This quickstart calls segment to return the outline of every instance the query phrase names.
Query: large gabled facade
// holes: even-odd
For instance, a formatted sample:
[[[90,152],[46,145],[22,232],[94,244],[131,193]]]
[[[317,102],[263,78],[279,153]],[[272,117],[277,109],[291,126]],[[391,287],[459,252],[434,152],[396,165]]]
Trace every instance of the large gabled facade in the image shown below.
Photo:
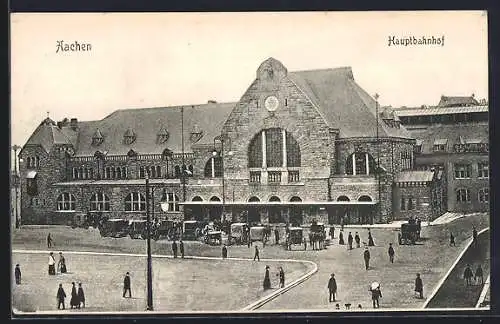
[[[393,209],[393,197],[400,188],[394,184],[401,171],[412,172],[415,141],[393,112],[378,109],[377,102],[356,83],[350,68],[288,72],[281,62],[271,58],[260,64],[254,80],[238,102],[175,107],[119,110],[99,121],[79,122],[75,119],[56,123],[49,119],[43,121],[21,151],[22,201],[23,223],[64,223],[75,212],[103,212],[111,217],[128,218],[144,218],[146,209],[145,178],[148,174],[154,192],[151,200],[156,217],[178,220],[191,219],[207,220],[222,219],[277,224],[308,224],[314,219],[328,223],[379,223],[407,217]],[[431,209],[428,217],[436,216],[439,209]]]

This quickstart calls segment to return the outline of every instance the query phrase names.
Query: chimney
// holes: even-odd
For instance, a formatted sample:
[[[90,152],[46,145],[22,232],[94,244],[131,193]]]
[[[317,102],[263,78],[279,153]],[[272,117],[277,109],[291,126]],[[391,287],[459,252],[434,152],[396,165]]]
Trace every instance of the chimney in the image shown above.
[[[78,127],[78,122],[77,118],[71,118],[70,122],[70,126],[72,129],[72,130],[76,131]]]

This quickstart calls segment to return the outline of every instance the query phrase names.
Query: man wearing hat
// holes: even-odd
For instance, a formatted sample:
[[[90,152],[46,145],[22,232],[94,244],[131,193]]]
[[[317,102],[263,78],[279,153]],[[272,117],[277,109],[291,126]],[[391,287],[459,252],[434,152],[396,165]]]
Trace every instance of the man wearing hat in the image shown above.
[[[419,293],[419,299],[423,299],[423,283],[419,273],[416,274],[415,285],[415,289],[414,289],[416,293]]]
[[[20,265],[18,264],[16,264],[15,269],[15,281],[17,285],[20,285],[21,283],[21,274]]]
[[[369,269],[370,253],[368,249],[368,247],[366,247],[363,255],[365,264],[366,271],[367,270]]]
[[[332,273],[328,283],[329,297],[329,302],[334,302],[336,301],[335,294],[336,296],[337,286],[336,281],[334,273]]]
[[[388,253],[389,257],[391,263],[394,263],[394,257],[395,253],[394,249],[392,245],[392,243],[389,243]]]
[[[470,264],[467,264],[466,269],[464,271],[464,277],[467,286],[471,286],[471,278],[473,277],[473,273],[471,269]]]
[[[125,298],[126,294],[126,293],[128,290],[129,298],[131,298],[131,284],[129,272],[126,272],[126,274],[124,280],[123,294],[123,298]]]

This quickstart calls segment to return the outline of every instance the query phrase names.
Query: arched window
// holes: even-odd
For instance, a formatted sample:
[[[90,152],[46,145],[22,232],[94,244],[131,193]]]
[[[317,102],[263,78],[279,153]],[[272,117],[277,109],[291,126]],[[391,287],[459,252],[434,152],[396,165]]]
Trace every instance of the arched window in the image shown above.
[[[63,193],[58,196],[57,201],[57,210],[64,211],[74,211],[75,209],[75,198],[72,194],[68,193]]]
[[[193,197],[192,201],[203,201],[203,200],[200,196],[197,196]]]
[[[255,136],[250,143],[248,150],[248,159],[250,168],[260,168],[264,166],[269,167],[300,167],[301,161],[300,146],[291,134],[280,128],[271,128],[262,131]],[[284,152],[286,152],[286,159],[282,158],[284,157]],[[265,162],[263,154],[265,151]]]
[[[468,189],[458,189],[457,191],[456,189],[456,194],[457,202],[470,202],[470,198],[469,191]]]
[[[204,176],[207,178],[215,178],[222,177],[223,170],[222,169],[222,157],[218,156],[214,157],[212,157],[208,160],[206,164],[205,163]]]
[[[362,195],[364,196],[360,196],[358,199],[358,201],[363,202],[371,202],[372,200],[372,198],[366,195]]]
[[[478,199],[480,203],[488,203],[489,201],[489,188],[483,188],[479,190],[478,195]]]
[[[140,193],[136,192],[132,192],[127,195],[125,201],[125,211],[145,211],[146,209],[146,202],[144,197],[145,196]]]
[[[363,153],[357,152],[352,154],[347,158],[346,163],[346,174],[351,175],[367,175],[375,173],[375,166],[376,166],[374,158],[368,153]]]
[[[254,196],[250,197],[248,201],[251,202],[260,202],[260,199],[258,197]]]
[[[350,200],[347,196],[343,195],[344,196],[339,196],[337,199],[337,201],[350,201]]]
[[[301,202],[302,200],[300,197],[294,196],[290,199],[290,202]]]
[[[270,197],[269,202],[279,202],[281,201],[279,197],[275,196],[271,196],[273,197]]]
[[[90,203],[90,211],[109,211],[110,209],[110,201],[108,196],[101,192],[97,193],[95,193],[91,196]]]
[[[210,199],[210,201],[215,202],[220,202],[221,201],[220,198],[219,198],[216,196],[212,196]]]

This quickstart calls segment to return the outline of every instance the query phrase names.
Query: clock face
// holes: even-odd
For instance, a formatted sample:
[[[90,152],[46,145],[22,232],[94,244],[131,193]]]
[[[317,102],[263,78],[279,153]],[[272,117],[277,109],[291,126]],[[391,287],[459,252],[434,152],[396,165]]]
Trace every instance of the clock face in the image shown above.
[[[265,106],[268,111],[274,111],[278,108],[279,104],[279,99],[274,96],[270,96],[266,98],[265,102]]]

